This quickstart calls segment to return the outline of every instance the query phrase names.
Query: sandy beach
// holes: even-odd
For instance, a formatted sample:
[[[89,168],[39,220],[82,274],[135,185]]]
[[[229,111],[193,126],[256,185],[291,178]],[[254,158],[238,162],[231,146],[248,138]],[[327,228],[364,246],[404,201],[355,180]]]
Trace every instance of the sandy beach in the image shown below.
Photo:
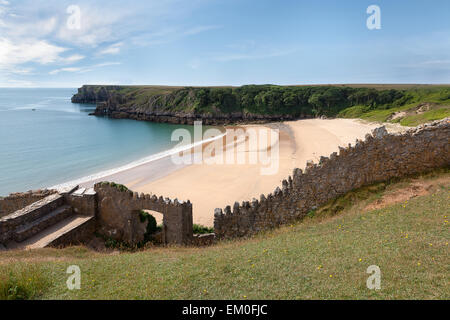
[[[174,164],[170,157],[145,164],[102,178],[101,181],[112,181],[124,184],[134,191],[153,194],[160,196],[185,200],[189,199],[193,204],[194,223],[210,226],[214,223],[214,208],[222,208],[235,202],[249,200],[274,191],[277,186],[281,186],[281,181],[291,175],[294,168],[304,168],[308,160],[318,161],[321,156],[328,156],[333,152],[338,151],[338,147],[354,144],[356,139],[364,139],[365,135],[381,125],[350,119],[311,119],[263,125],[247,125],[242,128],[246,130],[251,128],[258,130],[279,129],[279,142],[278,170],[273,175],[261,175],[261,168],[268,165],[246,163],[242,164],[194,164],[190,165]],[[244,148],[235,152],[244,152],[248,155],[253,150],[244,142]],[[395,126],[388,126],[389,131],[405,130]],[[89,181],[82,186],[89,186],[98,181]],[[157,220],[162,219],[156,215]]]

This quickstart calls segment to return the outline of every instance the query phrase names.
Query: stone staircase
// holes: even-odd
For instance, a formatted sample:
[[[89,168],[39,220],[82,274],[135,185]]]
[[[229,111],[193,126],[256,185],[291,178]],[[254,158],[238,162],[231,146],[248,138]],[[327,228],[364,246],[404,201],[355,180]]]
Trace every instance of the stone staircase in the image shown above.
[[[3,245],[4,249],[29,249],[42,248],[50,246],[57,246],[76,239],[83,230],[92,227],[94,222],[94,215],[88,215],[81,213],[71,205],[64,193],[59,193],[51,195],[24,208],[6,216],[0,219],[0,241]],[[75,187],[66,194],[77,198],[83,197],[85,190],[79,190]]]

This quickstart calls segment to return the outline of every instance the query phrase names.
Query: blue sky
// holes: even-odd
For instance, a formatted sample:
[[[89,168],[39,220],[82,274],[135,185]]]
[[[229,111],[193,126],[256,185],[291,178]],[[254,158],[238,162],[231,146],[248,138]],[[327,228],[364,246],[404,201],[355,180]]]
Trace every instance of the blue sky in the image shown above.
[[[0,87],[77,87],[85,84],[221,85],[264,84],[375,83],[450,83],[450,1],[446,0],[248,0],[170,0],[123,1],[107,0],[88,1],[39,0],[0,0]],[[381,30],[369,30],[366,25],[368,5],[378,5],[381,10]],[[73,4],[80,9],[79,29],[68,28],[68,20],[72,15],[66,11]]]

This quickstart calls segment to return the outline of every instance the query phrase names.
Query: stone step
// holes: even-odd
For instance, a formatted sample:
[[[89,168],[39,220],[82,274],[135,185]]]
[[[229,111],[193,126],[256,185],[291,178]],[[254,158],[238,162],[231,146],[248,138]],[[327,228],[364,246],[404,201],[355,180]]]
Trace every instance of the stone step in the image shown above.
[[[19,243],[14,241],[9,241],[6,245],[7,250],[24,249],[36,249],[48,247],[58,243],[59,240],[70,235],[73,232],[79,228],[82,228],[93,222],[94,216],[89,216],[75,215],[68,218],[55,224],[30,238],[24,241]]]
[[[67,195],[72,193],[76,191],[79,187],[80,186],[64,186],[56,189],[59,194],[63,195]]]
[[[45,216],[46,215],[64,204],[64,199],[61,195],[57,194],[53,194],[26,207],[0,219],[0,230],[3,226],[6,229],[12,230],[22,225],[30,223]]]
[[[86,188],[80,188],[71,193],[74,196],[81,196],[79,197],[83,196],[84,192],[85,194]]]
[[[73,211],[71,206],[67,205],[63,205],[55,210],[35,220],[24,225],[18,227],[13,234],[12,238],[17,242],[21,242],[37,234],[47,228],[67,218],[72,215]]]

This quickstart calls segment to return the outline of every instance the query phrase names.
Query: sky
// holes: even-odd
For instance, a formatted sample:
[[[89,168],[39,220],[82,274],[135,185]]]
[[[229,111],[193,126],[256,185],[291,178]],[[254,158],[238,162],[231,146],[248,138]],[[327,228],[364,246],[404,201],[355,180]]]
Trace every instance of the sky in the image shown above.
[[[225,85],[268,84],[390,83],[450,83],[450,1],[446,0],[188,0],[89,0],[0,0],[0,87],[78,87],[84,84],[119,84],[209,86]],[[371,14],[366,11],[372,4],[380,8],[380,29],[369,29],[366,23]]]

